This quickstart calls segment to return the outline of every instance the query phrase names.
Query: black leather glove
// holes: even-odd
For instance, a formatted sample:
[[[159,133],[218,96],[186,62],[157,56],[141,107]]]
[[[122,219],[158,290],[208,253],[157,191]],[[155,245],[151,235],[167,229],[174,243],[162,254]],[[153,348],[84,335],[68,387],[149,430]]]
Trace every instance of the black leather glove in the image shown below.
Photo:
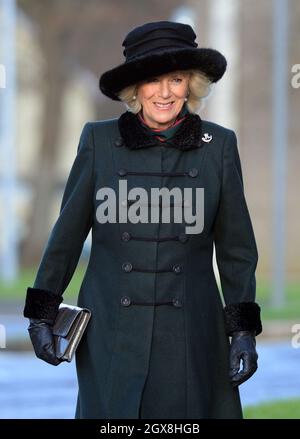
[[[54,342],[52,330],[52,321],[45,319],[36,319],[30,318],[30,324],[28,330],[32,344],[34,348],[35,353],[37,357],[55,366],[61,363],[61,360],[58,359],[55,354]]]
[[[239,331],[233,333],[232,336],[230,351],[230,373],[229,373],[232,385],[235,387],[241,384],[247,380],[254,374],[257,369],[257,365],[258,355],[256,351],[256,347],[255,332],[249,331]],[[240,366],[240,362],[242,359],[242,368],[239,372]]]

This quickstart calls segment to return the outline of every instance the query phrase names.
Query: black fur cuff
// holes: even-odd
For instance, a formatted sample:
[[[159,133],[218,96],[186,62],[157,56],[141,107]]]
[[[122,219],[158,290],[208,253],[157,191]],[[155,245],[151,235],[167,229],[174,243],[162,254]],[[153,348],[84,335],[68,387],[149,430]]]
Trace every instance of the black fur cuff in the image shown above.
[[[254,302],[242,302],[240,303],[235,303],[227,305],[224,309],[225,315],[226,329],[227,335],[231,335],[233,332],[240,331],[255,331],[255,335],[261,334],[262,330],[262,326],[260,316],[260,308],[258,304]]]
[[[56,317],[58,310],[59,305],[63,300],[62,296],[53,293],[49,291],[36,288],[28,287],[25,305],[23,315],[28,318],[47,319],[54,321]]]

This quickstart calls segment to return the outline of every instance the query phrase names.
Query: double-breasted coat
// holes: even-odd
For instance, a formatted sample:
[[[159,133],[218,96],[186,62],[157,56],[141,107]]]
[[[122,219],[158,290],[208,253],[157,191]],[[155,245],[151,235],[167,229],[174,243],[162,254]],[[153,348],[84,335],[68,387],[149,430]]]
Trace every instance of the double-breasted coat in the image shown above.
[[[88,266],[79,292],[78,305],[92,310],[92,317],[76,354],[76,361],[79,389],[76,418],[242,418],[242,413],[238,388],[233,388],[229,381],[229,330],[257,329],[259,325],[255,300],[255,272],[257,261],[257,249],[244,193],[241,168],[235,132],[191,114],[184,120],[173,138],[173,144],[165,144],[147,134],[141,127],[136,116],[127,111],[118,118],[86,123],[82,132],[76,157],[66,184],[59,216],[52,230],[39,267],[33,290],[40,293],[41,302],[44,293],[60,299],[75,270],[87,235],[92,228],[92,244]],[[186,220],[162,222],[161,216],[158,222],[120,222],[120,216],[135,206],[128,196],[129,190],[137,187],[146,190],[151,208],[151,188],[180,188],[184,195],[184,188],[204,188],[204,221],[201,233],[193,234],[186,233]],[[99,210],[102,203],[99,188],[111,188],[116,197],[116,221],[99,222]],[[213,244],[215,244],[217,261],[220,274],[222,295],[218,288],[213,269]],[[120,180],[127,183],[127,193],[119,193]],[[192,197],[192,209],[195,214],[196,195]],[[161,213],[165,207],[161,202],[157,207]]]

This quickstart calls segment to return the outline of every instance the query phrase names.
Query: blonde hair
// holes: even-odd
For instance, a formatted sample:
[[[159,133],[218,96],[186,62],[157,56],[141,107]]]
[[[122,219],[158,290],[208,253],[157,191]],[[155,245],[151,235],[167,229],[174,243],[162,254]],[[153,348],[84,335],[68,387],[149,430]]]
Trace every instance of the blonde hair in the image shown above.
[[[188,85],[189,95],[188,93],[186,104],[190,112],[194,114],[201,108],[204,102],[204,98],[208,97],[210,93],[212,84],[210,80],[199,70],[189,69],[191,70],[185,70],[185,72],[190,74]],[[118,94],[120,100],[124,103],[128,110],[135,114],[136,114],[141,110],[142,106],[137,96],[137,92],[139,84],[139,83],[131,85],[121,90]]]

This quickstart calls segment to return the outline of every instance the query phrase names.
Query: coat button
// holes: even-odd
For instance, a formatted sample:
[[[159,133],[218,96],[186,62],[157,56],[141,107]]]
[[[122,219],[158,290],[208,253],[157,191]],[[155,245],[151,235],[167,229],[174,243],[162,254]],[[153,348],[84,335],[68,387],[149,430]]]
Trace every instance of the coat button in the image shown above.
[[[118,137],[115,141],[114,143],[116,147],[120,147],[123,146],[124,142],[122,137]]]
[[[131,239],[131,236],[129,232],[123,232],[122,235],[122,240],[127,242],[128,241]]]
[[[178,307],[182,307],[182,302],[178,299],[175,298],[171,301],[173,302],[173,306]]]
[[[180,233],[178,237],[180,242],[185,243],[187,240],[188,242],[189,237],[184,233]]]
[[[189,173],[188,173],[190,177],[196,177],[198,174],[198,169],[194,168],[193,168],[191,169],[190,169]]]
[[[178,264],[175,264],[172,269],[173,269],[173,271],[177,274],[178,274],[182,271],[182,267]]]
[[[126,272],[130,272],[132,269],[132,264],[130,262],[126,262],[122,264],[122,269]]]
[[[127,174],[127,170],[122,168],[118,170],[118,172],[119,176],[125,176]]]
[[[124,306],[129,306],[131,303],[131,301],[129,297],[125,296],[124,295],[121,299],[121,305]]]

